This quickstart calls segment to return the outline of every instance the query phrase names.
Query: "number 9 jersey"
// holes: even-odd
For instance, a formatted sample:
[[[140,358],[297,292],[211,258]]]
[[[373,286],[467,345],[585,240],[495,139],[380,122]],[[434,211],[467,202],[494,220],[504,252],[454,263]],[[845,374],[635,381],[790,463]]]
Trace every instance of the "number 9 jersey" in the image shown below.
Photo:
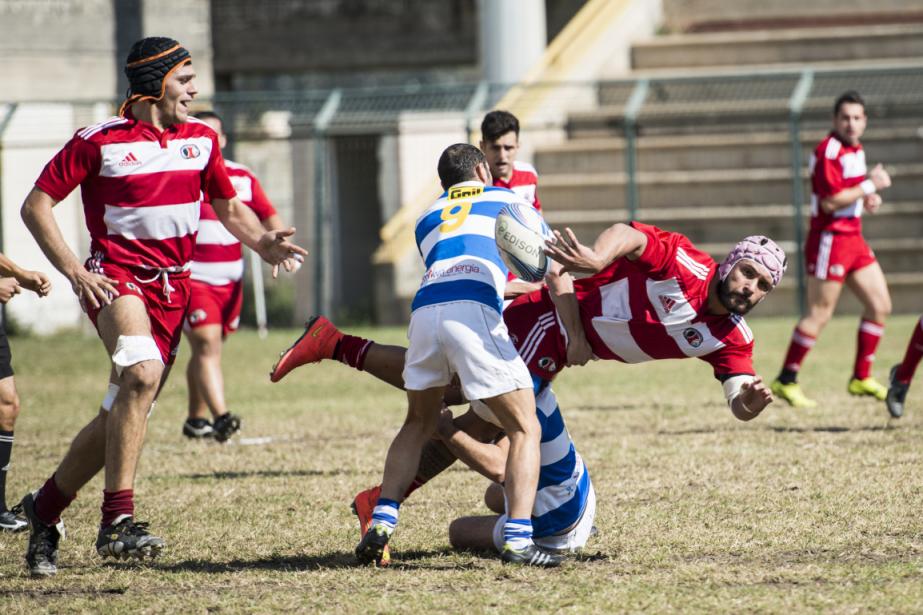
[[[412,303],[412,311],[425,306],[454,301],[472,301],[484,304],[500,313],[503,305],[502,297],[507,279],[508,269],[500,258],[495,239],[495,220],[501,209],[510,203],[524,202],[520,196],[505,188],[487,187],[477,181],[467,181],[452,186],[417,220],[415,230],[416,243],[426,269],[419,289]]]

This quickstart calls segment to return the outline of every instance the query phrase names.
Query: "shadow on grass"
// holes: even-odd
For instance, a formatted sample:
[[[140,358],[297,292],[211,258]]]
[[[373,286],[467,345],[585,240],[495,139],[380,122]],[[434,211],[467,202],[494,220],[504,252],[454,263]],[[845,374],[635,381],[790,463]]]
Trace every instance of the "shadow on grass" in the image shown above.
[[[359,471],[340,469],[324,470],[305,469],[301,470],[259,470],[237,471],[218,471],[207,473],[201,473],[170,475],[162,475],[155,477],[162,479],[208,480],[215,479],[223,480],[228,479],[267,478],[298,477],[325,477],[348,475],[358,475]]]
[[[875,432],[895,430],[897,427],[890,424],[883,425],[868,426],[856,427],[832,426],[799,427],[775,426],[768,427],[769,429],[778,433],[837,433],[860,432]]]
[[[254,570],[298,571],[311,570],[331,570],[347,568],[362,568],[352,551],[332,551],[326,553],[311,555],[279,555],[249,560],[239,559],[223,562],[200,560],[187,560],[170,564],[156,565],[159,570],[167,572],[191,572],[217,574]],[[452,554],[450,550],[416,550],[396,552],[390,568],[398,570],[455,570],[480,568],[477,562],[460,562],[452,560],[445,560],[445,556]]]

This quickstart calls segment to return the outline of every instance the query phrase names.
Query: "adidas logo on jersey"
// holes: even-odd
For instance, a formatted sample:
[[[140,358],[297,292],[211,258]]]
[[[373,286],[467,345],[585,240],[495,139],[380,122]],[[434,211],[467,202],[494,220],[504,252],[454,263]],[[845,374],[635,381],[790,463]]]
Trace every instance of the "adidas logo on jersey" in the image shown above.
[[[676,300],[672,298],[667,295],[660,295],[659,298],[665,312],[670,313],[673,308],[676,304]]]
[[[133,166],[137,166],[141,164],[141,161],[138,160],[133,153],[129,152],[118,164],[123,167]]]

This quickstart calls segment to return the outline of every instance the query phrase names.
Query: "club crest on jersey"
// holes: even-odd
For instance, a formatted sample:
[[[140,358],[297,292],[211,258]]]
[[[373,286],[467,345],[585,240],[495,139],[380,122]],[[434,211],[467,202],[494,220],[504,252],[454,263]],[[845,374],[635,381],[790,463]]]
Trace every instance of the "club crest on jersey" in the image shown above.
[[[676,300],[671,297],[667,295],[659,295],[659,299],[665,312],[666,313],[670,313],[676,304]]]
[[[448,195],[448,200],[451,201],[461,199],[472,198],[479,195],[483,192],[483,186],[463,186],[461,187],[456,187],[449,190]]]
[[[200,151],[197,145],[193,144],[186,144],[180,148],[180,153],[183,159],[192,159],[200,157]]]
[[[538,360],[538,365],[540,368],[549,372],[556,372],[557,368],[556,362],[550,357],[543,357]]]
[[[691,347],[697,348],[703,343],[704,339],[702,335],[696,328],[692,327],[688,327],[682,333],[684,338]]]
[[[204,309],[196,309],[191,312],[187,317],[188,322],[193,325],[204,320],[207,315]]]

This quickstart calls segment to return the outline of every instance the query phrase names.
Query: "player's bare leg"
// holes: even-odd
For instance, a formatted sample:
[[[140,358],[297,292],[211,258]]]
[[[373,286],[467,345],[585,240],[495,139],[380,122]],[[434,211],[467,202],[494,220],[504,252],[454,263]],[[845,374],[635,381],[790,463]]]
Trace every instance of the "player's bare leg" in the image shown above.
[[[12,454],[15,423],[20,411],[20,405],[13,375],[0,379],[0,532],[18,532],[26,529],[27,525],[26,521],[9,510],[7,506],[6,493],[6,480]]]
[[[164,546],[164,540],[148,534],[145,524],[134,524],[133,485],[146,431],[148,415],[160,389],[165,371],[163,362],[159,359],[145,359],[123,367],[116,383],[119,387],[106,420],[105,439],[105,483],[102,524],[96,546],[102,556],[128,557],[155,556]],[[151,326],[144,303],[135,296],[124,295],[102,310],[98,318],[98,329],[106,347],[113,355],[117,354],[119,338],[151,338]]]
[[[420,391],[407,390],[408,410],[404,423],[388,449],[380,495],[372,516],[372,525],[355,549],[360,563],[381,565],[385,549],[397,523],[398,509],[405,494],[415,477],[424,445],[434,434],[442,402],[444,387],[436,387]]]
[[[502,395],[482,400],[500,421],[506,434],[510,440],[510,446],[505,473],[506,479],[505,486],[508,503],[508,510],[511,518],[530,519],[537,488],[540,463],[540,446],[541,430],[537,419],[533,392],[529,389],[519,389]]]
[[[188,428],[193,420],[207,419],[209,410],[214,420],[214,437],[220,441],[225,441],[239,429],[240,418],[228,412],[224,395],[224,385],[221,361],[223,344],[222,327],[216,323],[190,329],[185,332],[191,348],[191,356],[187,369],[187,382],[189,386],[189,417],[184,427],[184,434],[190,437],[197,437],[197,432],[190,432]]]
[[[874,355],[884,331],[884,324],[891,312],[892,304],[884,274],[878,262],[874,262],[852,273],[846,279],[847,285],[860,301],[864,307],[857,337],[857,347],[853,375],[847,388],[851,394],[871,396],[883,401],[887,395],[887,387],[872,377],[871,371]]]
[[[818,403],[805,395],[797,381],[797,377],[801,364],[823,329],[831,319],[844,285],[839,281],[821,280],[809,275],[807,279],[807,296],[808,310],[806,315],[800,319],[792,335],[792,339],[788,348],[781,373],[771,385],[771,392],[796,408],[815,408]]]
[[[462,550],[467,549],[479,551],[492,551],[495,547],[493,540],[493,531],[498,521],[499,515],[484,515],[480,516],[469,516],[458,518],[452,521],[449,527],[449,540],[453,548]]]

